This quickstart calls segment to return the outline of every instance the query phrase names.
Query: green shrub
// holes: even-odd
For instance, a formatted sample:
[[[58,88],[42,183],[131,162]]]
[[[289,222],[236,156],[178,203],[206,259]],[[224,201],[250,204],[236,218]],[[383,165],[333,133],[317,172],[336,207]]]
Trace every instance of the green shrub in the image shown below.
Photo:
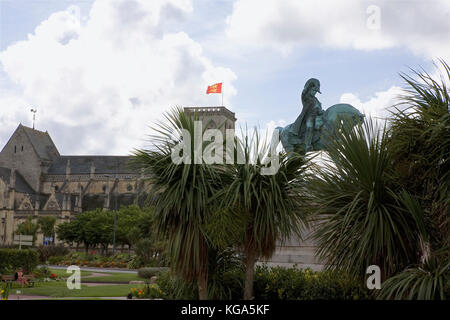
[[[48,263],[51,265],[56,265],[61,264],[65,261],[64,258],[66,257],[62,256],[52,256],[48,258]]]
[[[277,267],[269,268],[265,265],[257,267],[255,273],[254,293],[257,300],[353,300],[370,299],[370,292],[365,286],[365,280],[353,278],[347,274],[339,271],[325,271],[315,272],[310,269],[302,269]],[[245,272],[241,266],[237,265],[208,278],[208,296],[213,299],[242,299],[243,291],[243,283]],[[164,299],[190,300],[199,298],[196,283],[187,283],[180,278],[168,272],[161,272],[158,276],[156,282],[164,293]]]
[[[159,273],[156,283],[163,292],[163,299],[176,300],[198,300],[198,293],[197,286],[195,282],[187,283],[183,280],[177,276],[173,275],[168,271]]]
[[[145,279],[149,279],[154,276],[158,276],[160,273],[169,271],[168,270],[168,268],[158,267],[150,267],[146,268],[140,268],[138,271],[138,276],[141,278]]]
[[[369,292],[363,280],[353,278],[345,273],[337,271],[325,271],[315,272],[310,269],[302,269],[277,267],[269,268],[265,265],[256,267],[254,290],[256,299],[271,299],[294,300],[315,300],[319,299],[328,300],[348,300],[369,299]]]
[[[0,273],[5,274],[10,274],[15,272],[19,268],[23,268],[24,273],[28,273],[34,270],[38,264],[38,253],[34,250],[2,249],[0,249]]]
[[[212,250],[209,252],[208,279],[208,299],[223,300],[242,299],[243,293],[243,283],[245,272],[245,267],[242,261],[242,258],[238,256],[234,250],[230,248],[219,250]]]
[[[138,257],[142,264],[142,266],[144,266],[148,265],[152,257],[153,253],[152,248],[153,250],[152,241],[149,239],[141,239],[136,243],[135,248],[135,252],[137,257]]]
[[[64,256],[68,254],[70,250],[66,247],[61,245],[57,245],[43,246],[42,245],[36,248],[39,256],[39,261],[45,263],[51,257],[60,256]]]

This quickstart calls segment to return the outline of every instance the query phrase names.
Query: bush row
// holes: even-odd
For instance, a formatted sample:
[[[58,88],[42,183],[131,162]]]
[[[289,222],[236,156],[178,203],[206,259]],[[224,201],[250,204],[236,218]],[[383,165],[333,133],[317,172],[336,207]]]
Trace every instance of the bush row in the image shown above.
[[[255,273],[254,292],[256,300],[315,300],[319,299],[330,300],[355,300],[370,299],[370,292],[365,286],[363,280],[353,278],[343,272],[333,271],[323,271],[315,272],[310,269],[302,269],[277,267],[269,268],[266,266],[257,266]],[[156,282],[164,294],[164,299],[197,299],[197,289],[195,285],[187,283],[178,278],[173,276],[168,272],[160,273]],[[224,296],[213,294],[217,284],[209,282],[208,289],[210,298],[219,299],[242,299],[243,295],[244,272],[240,269],[229,270],[230,276],[222,277],[221,287],[226,289],[229,294]]]
[[[154,276],[159,276],[161,273],[169,271],[168,270],[168,268],[162,267],[150,267],[146,268],[142,268],[138,269],[138,276],[141,278],[146,279],[150,279]]]
[[[39,256],[39,261],[43,263],[47,262],[51,257],[55,257],[54,259],[68,254],[70,249],[62,245],[58,245],[42,246],[42,245],[37,247],[37,251]]]
[[[38,253],[34,250],[26,249],[22,250],[16,249],[0,249],[0,274],[13,274],[18,268],[22,268],[25,274],[31,272],[35,269],[38,264]]]
[[[315,272],[310,269],[303,269],[275,267],[269,269],[267,266],[258,266],[255,273],[255,279],[254,290],[256,299],[273,300],[273,299],[290,300],[315,300],[319,299],[330,300],[356,300],[369,298],[369,292],[363,280],[354,278],[341,271],[325,271]]]
[[[63,256],[53,256],[48,259],[48,263],[52,265],[61,265],[66,266],[71,265],[75,265],[91,267],[106,267],[121,268],[125,268],[129,267],[129,263],[132,259],[131,255],[123,253],[120,253],[108,256],[99,255],[92,252],[87,253],[83,252],[72,252]]]

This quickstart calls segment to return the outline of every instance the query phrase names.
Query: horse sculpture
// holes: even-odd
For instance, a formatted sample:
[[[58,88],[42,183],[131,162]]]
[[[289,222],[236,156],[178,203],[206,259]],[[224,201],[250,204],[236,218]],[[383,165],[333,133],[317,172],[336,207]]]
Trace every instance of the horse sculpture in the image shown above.
[[[319,110],[318,114],[314,117],[313,128],[309,131],[301,130],[302,127],[305,127],[304,112],[299,116],[295,122],[285,127],[277,127],[280,140],[286,152],[296,152],[304,154],[308,151],[315,151],[326,150],[326,143],[327,139],[333,138],[336,128],[344,121],[349,122],[352,127],[363,120],[365,116],[355,108],[349,104],[336,104],[323,111]],[[302,97],[303,108],[305,109],[305,105],[308,100],[304,99],[306,90],[312,90],[316,85],[316,90],[313,91],[312,96],[314,96],[316,92],[320,93],[317,79],[309,79],[305,88]],[[320,108],[320,103],[316,99],[316,103]],[[307,137],[307,131],[310,136]]]

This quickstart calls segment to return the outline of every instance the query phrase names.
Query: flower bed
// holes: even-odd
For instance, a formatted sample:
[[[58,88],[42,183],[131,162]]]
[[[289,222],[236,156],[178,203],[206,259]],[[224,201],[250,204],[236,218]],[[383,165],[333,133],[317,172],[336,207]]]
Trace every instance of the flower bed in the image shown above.
[[[148,284],[141,288],[131,288],[129,293],[128,296],[131,297],[138,299],[162,299],[164,295],[164,294],[160,287],[156,284]]]

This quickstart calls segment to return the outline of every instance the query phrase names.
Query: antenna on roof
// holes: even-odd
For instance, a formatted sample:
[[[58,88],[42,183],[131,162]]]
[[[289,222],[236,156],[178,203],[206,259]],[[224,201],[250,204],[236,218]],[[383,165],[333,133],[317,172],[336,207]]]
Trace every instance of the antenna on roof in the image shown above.
[[[35,128],[35,116],[37,111],[37,107],[36,109],[32,109],[29,111],[33,113],[33,131]]]

